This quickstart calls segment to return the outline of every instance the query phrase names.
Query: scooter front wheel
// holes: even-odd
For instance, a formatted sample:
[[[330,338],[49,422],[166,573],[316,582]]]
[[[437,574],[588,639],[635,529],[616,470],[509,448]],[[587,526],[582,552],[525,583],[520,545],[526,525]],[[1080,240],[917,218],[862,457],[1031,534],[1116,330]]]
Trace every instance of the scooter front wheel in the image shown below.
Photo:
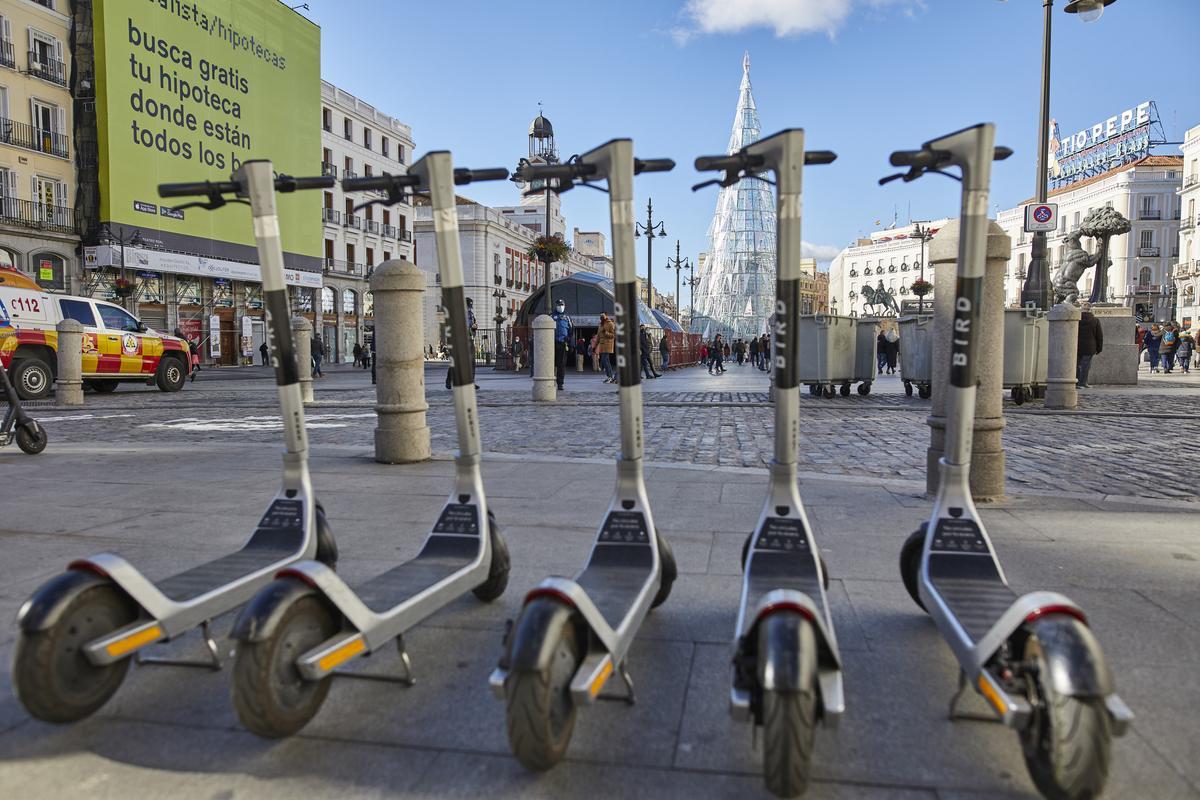
[[[816,638],[811,623],[797,614],[782,612],[770,615],[763,623],[759,633],[760,686],[767,666],[798,657],[800,661],[798,674],[811,676],[809,685],[798,689],[762,689],[762,722],[764,729],[764,778],[768,790],[779,797],[791,798],[804,793],[808,786],[815,735],[817,700],[816,676],[817,672]],[[793,640],[799,644],[798,653],[776,652],[772,642]],[[773,626],[799,626],[795,634],[771,635]]]
[[[909,535],[902,548],[900,556],[900,572],[905,587],[911,598],[922,610],[926,610],[919,592],[919,576],[925,536],[928,523],[922,523],[918,530]]]
[[[559,624],[546,630],[541,650],[550,652],[549,663],[543,671],[512,671],[506,682],[506,718],[508,738],[513,754],[526,768],[536,771],[545,771],[556,765],[565,754],[573,732],[577,710],[570,693],[570,685],[580,662],[580,649],[571,617],[565,616]]]
[[[27,454],[34,455],[41,453],[46,447],[48,440],[47,435],[43,426],[37,425],[35,430],[31,431],[28,427],[22,426],[18,427],[16,434],[16,440],[20,449]]]
[[[484,602],[491,602],[499,598],[506,589],[509,577],[511,562],[507,546],[502,534],[502,530],[496,521],[493,513],[489,510],[487,515],[488,523],[488,532],[491,551],[491,559],[488,576],[485,582],[474,588],[473,592],[478,599]]]
[[[232,700],[240,721],[252,733],[267,738],[282,738],[298,732],[316,715],[328,693],[332,680],[331,676],[315,682],[307,680],[297,671],[296,662],[301,655],[333,636],[338,630],[336,615],[324,600],[312,595],[305,595],[295,600],[284,612],[272,635],[265,640],[239,642],[232,675]]]
[[[1025,661],[1036,666],[1028,677],[1035,707],[1033,720],[1020,735],[1026,766],[1035,785],[1043,796],[1052,800],[1080,800],[1099,797],[1107,780],[1111,750],[1111,733],[1108,716],[1101,699],[1093,697],[1076,697],[1059,693],[1050,679],[1048,664],[1036,635],[1031,633],[1025,645]]]
[[[119,688],[129,667],[128,657],[104,666],[93,665],[82,652],[85,645],[134,621],[138,611],[130,599],[114,586],[105,584],[86,590],[68,604],[55,624],[45,630],[32,632],[22,631],[17,642],[13,665],[13,682],[17,697],[31,715],[46,722],[67,723],[86,718],[104,705]]]

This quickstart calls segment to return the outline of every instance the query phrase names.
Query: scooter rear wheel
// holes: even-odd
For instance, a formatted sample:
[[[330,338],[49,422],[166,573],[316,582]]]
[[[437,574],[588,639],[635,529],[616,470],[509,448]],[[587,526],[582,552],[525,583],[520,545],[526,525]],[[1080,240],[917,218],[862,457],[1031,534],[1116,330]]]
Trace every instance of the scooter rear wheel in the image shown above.
[[[20,449],[27,454],[34,455],[41,453],[46,447],[48,439],[44,426],[38,425],[35,431],[31,432],[27,427],[21,426],[17,428],[16,435],[16,440]]]
[[[476,597],[483,602],[491,602],[499,598],[506,589],[509,577],[511,562],[507,546],[502,534],[502,530],[496,521],[493,513],[489,510],[487,515],[488,523],[488,532],[491,550],[491,560],[487,580],[472,590]]]
[[[1111,733],[1108,716],[1101,699],[1092,697],[1086,698],[1063,695],[1055,690],[1041,646],[1035,634],[1030,634],[1025,647],[1025,661],[1035,663],[1039,669],[1028,677],[1032,692],[1036,695],[1034,717],[1029,726],[1020,733],[1023,753],[1030,776],[1041,794],[1050,800],[1082,800],[1101,796],[1108,775],[1111,746]]]
[[[807,789],[810,774],[817,711],[816,662],[816,637],[809,622],[797,614],[781,612],[770,616],[763,622],[759,632],[759,674],[760,686],[767,665],[798,656],[801,661],[799,674],[812,676],[810,684],[800,690],[762,689],[762,707],[764,734],[764,778],[768,790],[779,797],[796,797]],[[773,653],[772,642],[784,637],[771,636],[770,626],[799,626],[796,636],[799,646],[799,653]]]
[[[905,587],[911,598],[922,610],[926,610],[919,592],[919,574],[925,536],[928,523],[922,523],[918,530],[909,535],[902,548],[900,556],[900,572]]]
[[[325,601],[313,595],[305,595],[295,600],[284,612],[273,634],[266,640],[241,642],[238,647],[232,674],[232,700],[240,721],[252,733],[267,738],[282,738],[298,732],[315,716],[328,693],[332,680],[331,676],[315,682],[305,679],[296,668],[296,661],[304,653],[333,636],[339,630],[336,615]]]
[[[86,718],[104,705],[119,688],[129,667],[129,659],[125,658],[107,666],[95,666],[82,653],[85,645],[134,621],[138,611],[130,599],[113,585],[99,585],[84,591],[67,605],[56,623],[46,630],[20,633],[13,662],[13,682],[17,697],[31,715],[46,722],[67,723]]]
[[[556,765],[564,756],[571,739],[576,717],[576,707],[570,693],[570,684],[580,662],[580,651],[571,617],[566,617],[561,624],[545,632],[547,640],[542,649],[551,652],[548,668],[543,671],[515,671],[510,674],[505,686],[507,703],[506,716],[508,738],[513,754],[526,768],[536,771],[545,771]]]

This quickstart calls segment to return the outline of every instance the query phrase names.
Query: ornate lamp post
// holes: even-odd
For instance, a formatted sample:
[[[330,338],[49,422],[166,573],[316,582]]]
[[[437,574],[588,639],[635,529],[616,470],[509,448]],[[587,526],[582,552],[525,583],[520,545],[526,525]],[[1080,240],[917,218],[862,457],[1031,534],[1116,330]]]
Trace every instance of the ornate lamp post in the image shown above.
[[[125,250],[126,246],[140,247],[144,242],[140,229],[135,229],[127,236],[125,227],[119,227],[114,234],[110,226],[105,225],[102,229],[105,238],[110,244],[115,243],[119,245],[119,281],[118,288],[129,285],[126,272]],[[133,291],[122,292],[118,290],[118,294],[126,305],[130,303],[129,298],[133,297]]]
[[[506,317],[502,307],[503,301],[507,298],[507,294],[501,286],[501,277],[498,271],[494,275],[494,281],[496,288],[491,295],[495,301],[495,313],[494,318],[495,326],[495,347],[497,362],[497,367],[499,367],[499,360],[503,352],[502,325]]]
[[[676,249],[676,255],[674,259],[667,258],[667,269],[674,269],[676,273],[675,313],[676,322],[680,322],[680,274],[683,268],[691,269],[690,258],[680,258],[680,242],[677,238]]]
[[[536,164],[558,164],[558,159],[552,123],[541,113],[541,106],[539,102],[539,114],[531,124],[528,135],[529,143],[528,149],[529,158],[521,157],[510,179],[521,186],[529,185],[530,191],[536,191],[538,187],[524,177],[524,167]],[[550,314],[553,309],[551,290],[551,265],[553,261],[548,254],[543,257],[544,271],[545,313]],[[552,184],[547,179],[544,183],[545,209],[545,225],[542,236],[551,237],[551,202]]]
[[[1050,84],[1052,13],[1053,0],[1043,0],[1044,15],[1040,113],[1038,138],[1035,151],[1037,155],[1036,202],[1045,203],[1048,196],[1048,167]],[[1030,266],[1021,294],[1021,305],[1033,305],[1047,311],[1052,302],[1049,267],[1046,257],[1046,232],[1034,232],[1032,241]],[[1065,7],[1067,13],[1077,14],[1083,22],[1093,22],[1099,19],[1105,7],[1117,0],[1068,0]]]
[[[635,222],[635,238],[639,237],[644,233],[647,238],[647,292],[646,301],[648,306],[653,310],[652,268],[652,242],[655,237],[667,237],[664,222],[653,223],[652,199],[648,199],[646,224]]]
[[[914,227],[913,233],[910,234],[910,238],[917,238],[921,243],[920,260],[917,265],[920,273],[919,279],[923,285],[926,282],[924,272],[926,260],[926,255],[925,250],[927,242],[932,239],[933,235],[929,227],[924,227],[918,222]],[[924,294],[918,295],[918,314],[923,313]]]

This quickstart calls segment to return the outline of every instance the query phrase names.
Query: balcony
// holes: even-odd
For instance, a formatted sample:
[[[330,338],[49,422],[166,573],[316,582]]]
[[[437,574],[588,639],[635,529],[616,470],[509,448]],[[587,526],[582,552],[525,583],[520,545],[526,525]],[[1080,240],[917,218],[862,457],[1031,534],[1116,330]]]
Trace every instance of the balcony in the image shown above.
[[[322,218],[324,223],[340,224],[341,218],[341,212],[336,209],[328,208],[322,208]]]
[[[27,124],[0,118],[0,142],[63,158],[69,158],[69,137],[51,130],[39,129]]]
[[[0,66],[15,69],[16,65],[15,60],[15,52],[13,42],[6,40],[0,40]]]
[[[1195,227],[1196,219],[1193,217],[1182,218],[1180,224],[1180,231],[1190,230]]]
[[[1200,183],[1200,174],[1194,174],[1185,178],[1183,185],[1184,189]]]
[[[0,198],[0,223],[63,233],[76,233],[72,208],[57,206],[51,206],[32,201],[12,198]]]
[[[1138,247],[1138,257],[1151,257],[1155,258],[1160,257],[1160,247]]]
[[[329,258],[325,258],[323,261],[323,272],[326,274],[345,271],[347,262],[340,260]]]
[[[373,220],[365,220],[365,230],[367,233],[378,234],[380,231],[380,222]]]
[[[401,228],[399,231],[399,240],[406,242],[411,242],[411,231],[406,228]]]
[[[321,175],[330,177],[337,178],[338,174],[338,169],[336,165],[328,162],[323,162],[321,166]]]
[[[353,179],[358,177],[357,173],[351,169],[348,168],[343,171],[343,179]]]
[[[36,51],[28,51],[29,74],[55,84],[62,86],[67,86],[67,75],[64,62],[44,56]]]
[[[362,230],[362,217],[354,214],[347,214],[345,217],[345,226],[353,229]]]
[[[1139,220],[1162,220],[1162,214],[1160,210],[1156,209],[1141,209],[1139,213]]]
[[[392,225],[386,224],[382,226],[382,235],[386,238],[397,238],[397,228]]]

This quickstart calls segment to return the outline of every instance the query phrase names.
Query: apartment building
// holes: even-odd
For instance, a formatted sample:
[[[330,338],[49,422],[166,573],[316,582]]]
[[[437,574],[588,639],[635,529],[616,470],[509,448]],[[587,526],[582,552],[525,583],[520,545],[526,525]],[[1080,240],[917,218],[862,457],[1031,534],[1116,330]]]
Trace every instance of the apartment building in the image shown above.
[[[1197,225],[1200,220],[1200,158],[1200,124],[1187,130],[1181,148],[1183,155],[1183,180],[1179,191],[1179,201],[1177,208],[1181,209],[1177,247],[1177,260],[1173,267],[1174,293],[1170,298],[1176,307],[1174,317],[1187,329],[1200,329],[1200,238],[1197,234]]]

